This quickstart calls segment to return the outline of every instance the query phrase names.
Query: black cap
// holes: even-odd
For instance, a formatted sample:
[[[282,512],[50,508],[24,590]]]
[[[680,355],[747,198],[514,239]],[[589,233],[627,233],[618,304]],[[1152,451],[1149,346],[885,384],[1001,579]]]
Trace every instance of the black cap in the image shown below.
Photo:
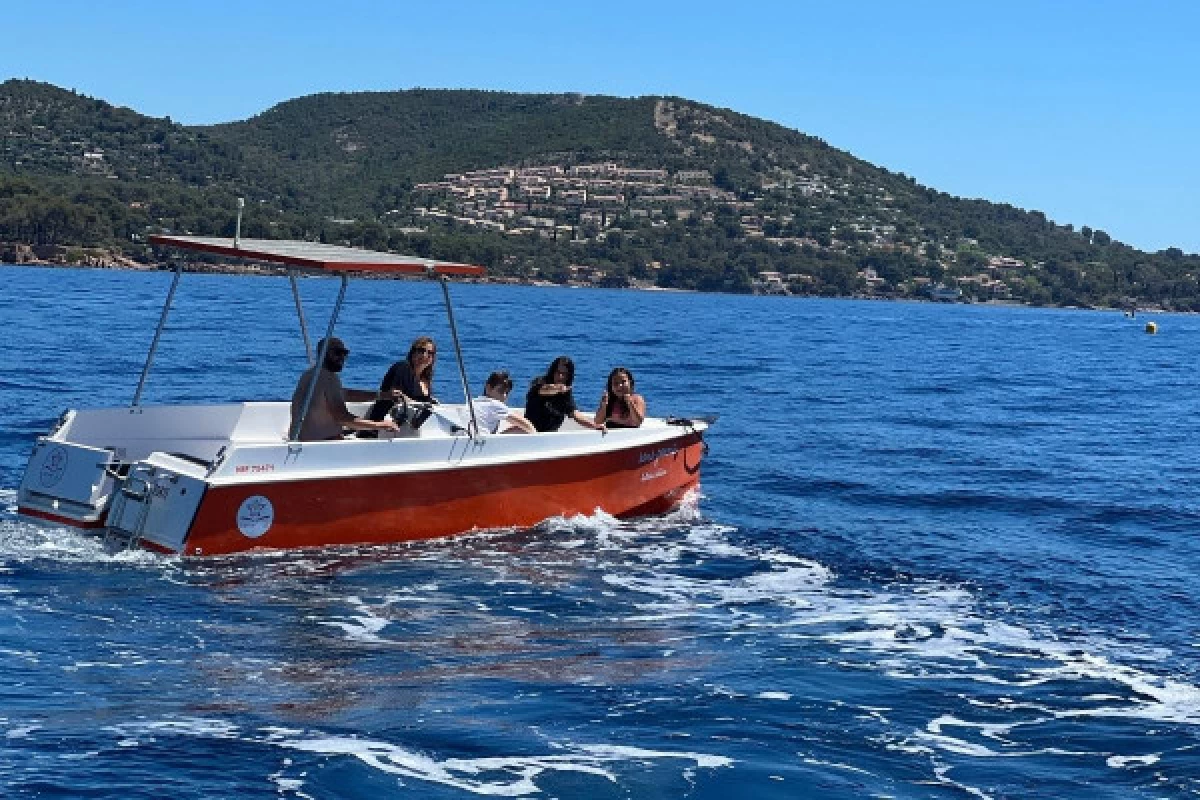
[[[339,337],[330,337],[327,353],[331,353],[342,352],[348,355],[350,351]],[[325,339],[318,341],[317,352],[320,352],[325,343]]]

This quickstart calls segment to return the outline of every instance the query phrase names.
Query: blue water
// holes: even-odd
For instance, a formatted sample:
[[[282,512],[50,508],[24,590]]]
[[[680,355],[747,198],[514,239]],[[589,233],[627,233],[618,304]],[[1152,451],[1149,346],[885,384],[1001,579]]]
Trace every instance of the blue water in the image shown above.
[[[87,537],[43,529],[14,516],[15,492],[31,442],[67,407],[128,404],[169,282],[169,275],[0,267],[0,373],[0,788],[4,797],[177,798],[332,798],[530,796],[553,798],[1180,797],[1200,795],[1200,481],[1200,317],[1157,314],[1157,337],[1119,313],[460,285],[452,287],[473,382],[504,366],[522,386],[560,352],[576,357],[580,401],[592,404],[611,365],[629,365],[654,414],[718,412],[699,501],[670,516],[622,523],[604,515],[550,521],[539,528],[412,545],[185,561],[144,553],[111,554]],[[287,398],[303,359],[290,291],[282,278],[185,275],[143,402]],[[436,389],[445,400],[460,396],[438,292],[430,283],[352,282],[339,332],[351,347],[346,384],[372,386],[416,334],[432,333],[442,346]],[[337,283],[302,281],[311,325],[322,329]]]

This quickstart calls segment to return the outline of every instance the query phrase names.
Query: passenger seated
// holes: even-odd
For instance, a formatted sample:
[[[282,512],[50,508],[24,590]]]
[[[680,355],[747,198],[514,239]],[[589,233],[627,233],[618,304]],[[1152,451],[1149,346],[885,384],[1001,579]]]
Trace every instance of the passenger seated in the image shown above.
[[[616,367],[609,375],[604,392],[601,397],[594,421],[610,429],[625,428],[637,428],[644,422],[646,415],[646,404],[644,398],[634,392],[635,383],[631,372],[623,367]]]
[[[431,338],[423,336],[413,341],[405,360],[394,363],[389,369],[382,380],[378,394],[370,398],[375,400],[366,415],[369,420],[384,420],[398,400],[423,403],[438,403],[432,392],[432,384],[436,353],[436,346]],[[377,435],[369,432],[359,435],[364,438],[372,438]]]
[[[390,420],[377,421],[355,417],[346,406],[346,400],[362,401],[371,399],[375,394],[366,390],[343,389],[338,373],[343,369],[349,351],[340,338],[330,337],[323,362],[319,367],[315,365],[302,374],[294,391],[291,403],[291,420],[288,431],[291,436],[301,415],[310,384],[315,378],[316,384],[308,411],[301,425],[297,438],[301,441],[341,440],[344,428],[374,431],[397,430],[397,425]],[[317,353],[326,345],[323,338],[318,344]]]
[[[568,356],[560,356],[551,363],[545,375],[534,380],[527,394],[525,416],[539,432],[558,431],[569,414],[582,427],[604,431],[604,426],[596,423],[578,410],[573,399],[572,388],[574,373],[574,363]]]
[[[536,433],[534,426],[518,412],[507,405],[507,400],[513,386],[513,382],[506,371],[497,371],[490,374],[485,384],[483,396],[471,400],[477,422],[481,430],[488,433]]]

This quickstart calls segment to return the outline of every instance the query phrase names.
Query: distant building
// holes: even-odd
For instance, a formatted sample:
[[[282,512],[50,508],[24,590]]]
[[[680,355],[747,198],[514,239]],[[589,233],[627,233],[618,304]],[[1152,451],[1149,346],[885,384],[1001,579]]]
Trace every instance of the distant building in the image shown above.
[[[674,179],[678,183],[707,185],[712,183],[712,174],[707,170],[681,170],[675,173]]]
[[[1025,262],[1019,259],[1005,256],[994,256],[987,259],[987,267],[990,269],[998,269],[1002,270],[1009,269],[1020,269],[1026,266]]]
[[[666,181],[668,176],[666,169],[648,169],[616,168],[616,174],[629,180],[658,181]]]
[[[776,271],[759,271],[757,280],[752,282],[752,287],[756,293],[765,294],[780,294],[785,295],[790,294],[784,281],[783,274]]]
[[[956,287],[949,287],[940,284],[930,287],[929,292],[930,298],[935,301],[946,302],[958,302],[962,297],[962,290]]]
[[[858,275],[866,284],[871,289],[876,289],[886,284],[886,280],[878,275],[875,269],[870,266],[859,271]]]

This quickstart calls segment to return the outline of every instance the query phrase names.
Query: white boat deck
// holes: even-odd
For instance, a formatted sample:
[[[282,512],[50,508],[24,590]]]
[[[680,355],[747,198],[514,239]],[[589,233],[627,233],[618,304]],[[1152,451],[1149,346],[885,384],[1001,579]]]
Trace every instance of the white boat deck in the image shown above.
[[[377,439],[348,438],[318,442],[288,442],[286,438],[290,419],[289,402],[248,402],[227,404],[96,409],[73,411],[52,439],[114,452],[117,461],[126,463],[148,459],[217,484],[282,480],[351,474],[365,475],[527,461],[598,453],[635,447],[678,436],[681,428],[658,418],[648,418],[640,429],[601,432],[585,429],[568,418],[560,432],[533,434],[485,434],[472,439],[466,435],[467,411],[463,404],[440,405],[418,431],[405,426],[398,434],[384,433]],[[364,414],[368,404],[350,404],[351,411]]]

